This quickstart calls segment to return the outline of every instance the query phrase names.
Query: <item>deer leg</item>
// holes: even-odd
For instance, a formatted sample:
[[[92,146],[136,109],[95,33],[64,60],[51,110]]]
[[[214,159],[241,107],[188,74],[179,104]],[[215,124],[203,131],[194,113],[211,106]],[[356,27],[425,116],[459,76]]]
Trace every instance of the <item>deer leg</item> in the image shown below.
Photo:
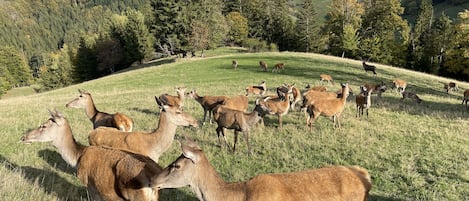
[[[225,134],[226,128],[222,128],[222,133],[225,143],[230,150],[231,148],[231,147],[226,138]]]
[[[279,128],[280,128],[284,127],[282,125],[282,116],[280,115],[278,115],[279,123]]]
[[[217,127],[216,129],[218,141],[221,147],[223,147],[220,139],[220,134],[222,130],[222,128],[221,127]]]
[[[201,124],[205,125],[207,113],[207,109],[204,108],[204,112],[203,123]]]

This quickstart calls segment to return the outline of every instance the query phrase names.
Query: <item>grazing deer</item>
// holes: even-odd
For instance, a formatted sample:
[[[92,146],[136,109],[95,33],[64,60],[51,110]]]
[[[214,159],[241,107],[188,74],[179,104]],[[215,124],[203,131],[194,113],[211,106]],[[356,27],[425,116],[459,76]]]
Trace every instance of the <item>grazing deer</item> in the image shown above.
[[[265,61],[261,61],[259,62],[260,68],[262,71],[267,71],[268,67],[267,63],[263,62]]]
[[[238,61],[234,60],[232,60],[232,67],[236,70],[238,65]]]
[[[225,106],[221,105],[214,109],[214,118],[218,125],[216,129],[218,140],[221,146],[220,134],[223,136],[225,144],[226,144],[230,147],[226,139],[225,133],[225,129],[234,129],[234,139],[233,152],[235,152],[238,139],[238,133],[242,131],[248,148],[248,152],[251,153],[251,148],[249,142],[249,131],[258,121],[262,119],[264,115],[262,111],[257,104],[251,113],[247,113],[240,111],[231,109]],[[257,98],[256,103],[259,102]]]
[[[58,150],[64,160],[70,165],[77,168],[77,176],[87,188],[92,200],[115,200],[117,201],[130,200],[153,201],[158,200],[158,189],[151,186],[152,179],[162,171],[161,167],[151,159],[142,155],[107,147],[85,146],[77,143],[73,136],[69,123],[65,117],[59,112],[50,112],[51,117],[44,123],[37,128],[24,135],[21,139],[22,143],[43,142],[51,142]]]
[[[319,99],[317,100],[307,107],[307,113],[309,114],[307,117],[307,127],[309,123],[310,129],[312,131],[313,124],[320,115],[328,117],[332,117],[333,123],[334,128],[337,120],[339,130],[341,128],[340,119],[341,113],[343,112],[349,92],[348,82],[345,84],[341,84],[342,88],[342,94],[343,94],[341,98],[329,99]]]
[[[400,100],[402,101],[407,98],[408,98],[417,102],[417,103],[421,103],[422,101],[417,94],[413,92],[403,91],[402,93],[401,91],[402,97]]]
[[[469,89],[468,89],[464,91],[463,96],[462,104],[466,103],[465,104],[466,108],[469,109],[468,105],[469,97]]]
[[[335,85],[334,84],[334,82],[331,75],[325,74],[321,74],[320,77],[320,83],[323,83],[325,81],[329,84]]]
[[[185,91],[188,89],[185,87],[177,87],[176,90],[177,96],[174,96],[166,94],[161,95],[160,98],[161,98],[164,96],[167,100],[168,105],[178,107],[181,109],[183,109],[185,98]]]
[[[111,114],[103,112],[98,111],[93,101],[92,97],[90,93],[84,90],[79,89],[79,96],[68,103],[66,105],[67,108],[81,108],[85,109],[85,112],[87,116],[93,124],[93,129],[94,129],[100,126],[111,127],[116,128],[122,131],[128,132],[132,131],[133,127],[133,123],[132,119],[125,115],[120,113]]]
[[[276,63],[272,69],[272,72],[277,72],[285,70],[284,69],[284,63],[277,63],[277,65]]]
[[[192,116],[190,114],[183,111],[178,107],[172,107],[168,105],[168,100],[163,97],[161,98],[155,97],[155,99],[160,108],[160,116],[157,130],[150,133],[140,132],[124,132],[109,128],[101,127],[95,129],[89,133],[89,141],[90,145],[101,146],[106,146],[114,148],[132,151],[132,152],[147,156],[156,162],[158,162],[160,156],[169,149],[174,139],[177,126],[190,126],[197,127],[198,125],[197,120]]]
[[[448,82],[450,83],[445,83],[444,85],[444,89],[445,89],[448,94],[449,92],[450,91],[457,91],[458,89],[458,87],[456,83],[454,82]]]
[[[393,79],[393,84],[392,89],[396,88],[399,93],[401,93],[405,91],[407,84],[408,83],[404,80],[399,79],[395,79],[394,81]]]
[[[267,88],[266,87],[266,83],[267,82],[263,81],[257,86],[252,86],[254,85],[246,87],[246,96],[249,96],[250,94],[254,94],[262,96],[266,93]]]
[[[356,98],[356,102],[357,112],[356,117],[360,117],[363,116],[364,110],[366,110],[366,116],[368,119],[368,111],[371,106],[371,96],[373,89],[367,90],[364,86],[360,86],[360,88],[362,92],[358,95],[354,98]]]
[[[369,65],[364,62],[366,61],[362,61],[363,69],[364,67],[365,72],[369,71],[374,72],[372,73],[376,76],[377,75],[376,70],[376,66],[372,65]]]
[[[372,186],[371,181],[371,177],[366,169],[356,166],[328,166],[317,169],[312,169],[295,172],[264,174],[258,175],[246,181],[229,183],[225,182],[209,161],[204,153],[201,149],[195,142],[190,141],[186,143],[181,143],[182,155],[160,173],[153,183],[158,189],[172,188],[180,188],[186,186],[190,186],[192,190],[197,196],[200,201],[218,201],[222,200],[229,201],[310,201],[314,200],[329,201],[363,201],[367,199],[370,190]]]

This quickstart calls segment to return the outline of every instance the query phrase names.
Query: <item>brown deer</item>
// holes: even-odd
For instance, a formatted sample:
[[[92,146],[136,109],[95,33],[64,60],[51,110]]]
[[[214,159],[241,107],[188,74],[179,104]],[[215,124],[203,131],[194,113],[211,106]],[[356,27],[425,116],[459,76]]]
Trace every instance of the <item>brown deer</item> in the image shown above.
[[[232,60],[232,67],[236,70],[238,65],[238,61],[234,60]]]
[[[284,65],[285,67],[284,63],[277,63],[277,65],[276,63],[272,69],[272,72],[277,72],[285,70],[284,69]]]
[[[445,89],[448,94],[449,92],[450,91],[457,91],[458,89],[458,87],[456,83],[454,82],[448,82],[450,83],[445,83],[444,85],[444,89]]]
[[[361,86],[360,87],[360,88],[362,92],[358,95],[355,98],[356,103],[357,111],[356,117],[360,117],[363,116],[364,110],[366,111],[366,116],[368,119],[368,111],[371,106],[371,94],[373,90],[374,89],[367,90],[365,87]]]
[[[229,183],[225,182],[209,161],[199,146],[192,141],[185,143],[181,143],[182,155],[160,173],[153,183],[158,189],[172,188],[180,188],[189,185],[200,201],[308,201],[316,200],[327,201],[363,201],[367,199],[370,190],[372,186],[371,181],[371,177],[366,169],[356,166],[328,166],[317,169],[312,169],[295,172],[263,174],[255,176],[247,181]]]
[[[132,152],[147,156],[156,162],[158,162],[160,156],[170,148],[175,136],[177,126],[190,126],[197,127],[198,125],[197,120],[192,116],[190,114],[183,111],[178,107],[172,107],[168,105],[167,100],[168,99],[155,97],[155,99],[160,108],[160,116],[157,130],[150,133],[140,132],[124,132],[109,128],[104,127],[100,127],[94,130],[89,133],[89,141],[90,145],[101,146],[105,146],[132,151]]]
[[[283,116],[287,114],[290,108],[290,99],[288,98],[274,97],[276,98],[268,97],[262,100],[256,101],[256,107],[258,106],[262,109],[262,113],[265,114],[269,114],[274,115],[275,113],[278,117],[279,124],[279,128],[282,128],[283,124],[282,119]]]
[[[249,134],[250,130],[257,122],[263,118],[264,114],[260,107],[257,104],[256,106],[251,113],[247,113],[240,111],[231,109],[223,105],[219,105],[214,111],[214,118],[217,123],[218,127],[216,129],[218,140],[221,146],[220,133],[224,139],[224,143],[230,147],[226,139],[225,133],[225,129],[234,129],[234,137],[233,152],[235,152],[238,139],[238,133],[243,131],[244,138],[246,142],[248,148],[248,152],[251,153],[251,148],[249,142]],[[258,100],[257,98],[256,104]]]
[[[341,98],[329,99],[321,99],[317,100],[307,107],[307,113],[309,114],[306,121],[309,126],[312,131],[313,124],[320,115],[326,116],[327,117],[331,117],[333,121],[334,128],[337,120],[339,130],[341,128],[340,119],[341,114],[344,109],[349,91],[348,83],[344,84],[341,84],[342,88],[342,92],[343,96]]]
[[[368,91],[372,89],[372,94],[377,94],[377,100],[381,100],[382,96],[382,93],[386,92],[387,88],[387,87],[383,81],[382,80],[381,84],[374,84],[368,83],[364,84],[364,89],[365,87]]]
[[[376,76],[377,75],[376,70],[376,66],[372,65],[369,65],[364,62],[366,61],[362,61],[362,65],[366,73],[369,71],[374,72],[372,73]]]
[[[149,158],[138,154],[106,147],[87,146],[77,143],[73,136],[71,128],[66,118],[59,112],[50,112],[51,117],[44,123],[37,128],[24,135],[21,139],[22,143],[43,142],[51,142],[58,150],[64,160],[70,165],[77,168],[77,176],[87,188],[92,200],[111,200],[119,201],[130,200],[153,201],[158,200],[158,189],[151,186],[151,180],[163,170],[159,165]]]
[[[469,109],[468,105],[469,97],[469,89],[468,89],[464,91],[463,96],[462,104],[466,103],[465,104],[466,108]]]
[[[407,82],[405,80],[399,79],[395,79],[394,81],[393,79],[393,84],[392,89],[396,88],[399,93],[400,93],[404,92],[407,86]]]
[[[111,114],[104,112],[98,111],[95,105],[90,93],[84,90],[79,89],[79,96],[68,103],[66,105],[67,108],[81,108],[85,109],[85,112],[87,116],[93,124],[93,129],[94,129],[100,126],[111,127],[116,128],[122,131],[128,132],[132,131],[133,127],[133,122],[131,118],[123,114],[119,113]]]
[[[265,61],[260,61],[259,63],[261,71],[267,71],[268,67],[267,63],[263,62]]]
[[[177,87],[176,90],[177,96],[174,96],[166,94],[160,95],[165,97],[168,101],[168,105],[178,107],[182,109],[184,105],[185,97],[185,91],[188,89],[185,87]]]
[[[255,94],[261,96],[262,96],[266,93],[267,89],[266,87],[266,83],[267,82],[263,81],[257,86],[249,86],[245,88],[246,92],[246,96],[249,96],[251,94]]]
[[[327,90],[328,89],[324,86],[312,86],[309,84],[307,84],[306,88],[305,86],[306,92],[310,90],[318,91],[322,92],[326,92]]]
[[[320,77],[320,83],[327,82],[329,84],[335,85],[334,84],[334,82],[331,75],[325,74],[321,74]]]
[[[417,102],[417,103],[421,103],[422,101],[417,94],[413,92],[403,91],[402,93],[401,91],[402,97],[400,100],[402,101],[407,98],[408,98]]]

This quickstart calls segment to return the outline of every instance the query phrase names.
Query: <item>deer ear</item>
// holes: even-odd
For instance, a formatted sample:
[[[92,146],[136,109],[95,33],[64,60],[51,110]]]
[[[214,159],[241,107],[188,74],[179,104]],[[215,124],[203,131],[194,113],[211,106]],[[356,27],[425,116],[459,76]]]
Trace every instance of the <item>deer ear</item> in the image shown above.
[[[162,111],[165,111],[167,107],[169,107],[164,101],[165,98],[164,95],[162,95],[158,98],[159,97],[155,96],[155,99],[157,103]]]
[[[53,110],[55,111],[48,110],[50,115],[54,122],[60,126],[64,124],[64,115],[61,113],[56,109]]]
[[[183,151],[183,155],[188,158],[194,163],[197,163],[200,159],[200,152],[201,150],[195,142],[191,140],[186,136],[186,141],[188,142],[184,143],[180,142],[182,151]]]

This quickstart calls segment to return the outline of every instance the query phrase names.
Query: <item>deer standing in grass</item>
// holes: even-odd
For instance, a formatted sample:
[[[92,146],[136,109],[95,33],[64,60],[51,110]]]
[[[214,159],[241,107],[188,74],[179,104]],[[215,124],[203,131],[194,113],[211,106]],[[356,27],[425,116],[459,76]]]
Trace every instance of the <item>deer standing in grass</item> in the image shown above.
[[[166,94],[160,95],[165,97],[168,101],[168,105],[178,107],[181,109],[183,108],[185,99],[185,91],[188,89],[185,87],[177,87],[176,90],[177,96],[174,96]]]
[[[267,63],[263,62],[265,61],[261,61],[259,62],[260,68],[262,71],[267,71],[268,67]]]
[[[251,113],[244,113],[246,112],[231,109],[223,105],[219,105],[218,107],[214,109],[214,118],[217,123],[218,127],[216,129],[218,140],[221,146],[220,133],[224,139],[224,143],[230,148],[229,144],[226,139],[225,132],[226,129],[234,129],[234,140],[233,147],[232,151],[235,152],[238,139],[238,133],[242,132],[248,148],[248,152],[251,153],[251,148],[249,142],[249,134],[250,130],[258,121],[262,119],[264,115],[263,112],[257,104]],[[259,99],[257,99],[256,102],[257,103]]]
[[[321,74],[320,77],[320,83],[327,82],[329,84],[335,85],[334,84],[334,82],[331,75],[325,74]]]
[[[341,98],[331,99],[320,99],[308,106],[307,111],[308,114],[307,119],[307,127],[309,123],[310,131],[313,128],[313,124],[320,115],[332,118],[334,125],[333,123],[334,128],[337,120],[339,130],[341,128],[340,119],[341,114],[344,109],[349,91],[348,83],[344,84],[341,84],[342,88],[342,94],[343,94]]]
[[[372,65],[369,65],[364,62],[366,61],[362,61],[362,65],[366,73],[369,71],[374,73],[373,74],[376,76],[377,75],[376,70],[376,66]]]
[[[368,91],[372,89],[372,94],[377,94],[377,100],[381,100],[382,96],[382,93],[386,92],[387,88],[387,87],[383,81],[382,80],[381,84],[374,84],[368,83],[364,84],[364,86]]]
[[[354,98],[356,98],[356,102],[357,112],[356,117],[360,117],[363,116],[364,110],[366,111],[366,116],[368,119],[368,111],[371,106],[371,96],[373,89],[367,90],[365,87],[361,86],[360,87],[360,88],[362,92],[358,95]]]
[[[156,162],[158,162],[160,156],[169,149],[174,139],[177,127],[178,126],[190,126],[197,127],[198,125],[197,120],[188,113],[182,111],[179,107],[169,106],[167,100],[163,96],[161,99],[155,96],[155,99],[160,108],[160,116],[157,130],[150,133],[140,132],[122,132],[112,128],[100,127],[94,130],[89,133],[89,144],[97,146],[106,146],[126,150],[132,151],[132,152],[147,156]]]
[[[257,86],[250,86],[246,87],[246,96],[249,96],[250,94],[254,94],[262,96],[266,93],[267,89],[266,87],[266,83],[267,82],[263,81]]]
[[[464,91],[463,96],[462,104],[464,105],[464,102],[466,107],[468,110],[469,108],[467,103],[469,102],[469,89],[468,89]]]
[[[394,89],[395,87],[399,93],[401,93],[405,91],[407,84],[408,83],[404,80],[400,79],[395,79],[394,81],[393,79],[393,84],[392,88]]]
[[[448,94],[449,92],[450,91],[457,91],[458,89],[457,84],[454,82],[448,82],[450,83],[445,83],[444,85],[444,89],[445,89]]]
[[[238,65],[238,61],[234,60],[232,60],[232,67],[236,70]]]
[[[67,108],[83,108],[87,116],[93,124],[93,129],[101,126],[110,127],[116,128],[122,131],[128,132],[132,131],[133,127],[133,122],[131,118],[123,114],[119,113],[111,114],[103,112],[98,111],[95,105],[90,93],[84,90],[79,89],[79,96],[68,103],[66,105]]]
[[[225,182],[209,161],[202,150],[195,142],[190,141],[186,143],[181,143],[182,153],[180,157],[162,171],[152,184],[161,189],[170,188],[180,188],[186,186],[190,186],[192,191],[195,193],[200,201],[308,201],[319,200],[322,201],[365,201],[372,186],[370,175],[366,169],[356,166],[328,166],[317,169],[312,169],[295,172],[264,174],[258,175],[246,181],[229,183]]]
[[[256,101],[256,108],[258,105],[262,109],[262,113],[265,114],[269,114],[274,115],[275,113],[278,117],[279,124],[279,128],[283,128],[283,124],[282,117],[287,114],[290,108],[290,99],[287,97],[283,98],[279,97],[271,98],[273,97],[268,97],[262,100]]]
[[[50,112],[51,117],[47,121],[37,128],[24,135],[21,139],[22,143],[43,142],[51,142],[58,150],[64,160],[70,165],[77,168],[77,176],[86,187],[92,200],[96,200],[123,201],[127,200],[154,201],[158,200],[158,189],[151,187],[151,180],[162,171],[161,167],[151,159],[142,155],[106,147],[90,146],[85,146],[77,143],[73,136],[71,128],[66,118],[59,111]]]
[[[284,65],[285,67],[284,63],[277,63],[277,65],[276,63],[272,69],[272,72],[277,72],[285,70],[284,69]]]

